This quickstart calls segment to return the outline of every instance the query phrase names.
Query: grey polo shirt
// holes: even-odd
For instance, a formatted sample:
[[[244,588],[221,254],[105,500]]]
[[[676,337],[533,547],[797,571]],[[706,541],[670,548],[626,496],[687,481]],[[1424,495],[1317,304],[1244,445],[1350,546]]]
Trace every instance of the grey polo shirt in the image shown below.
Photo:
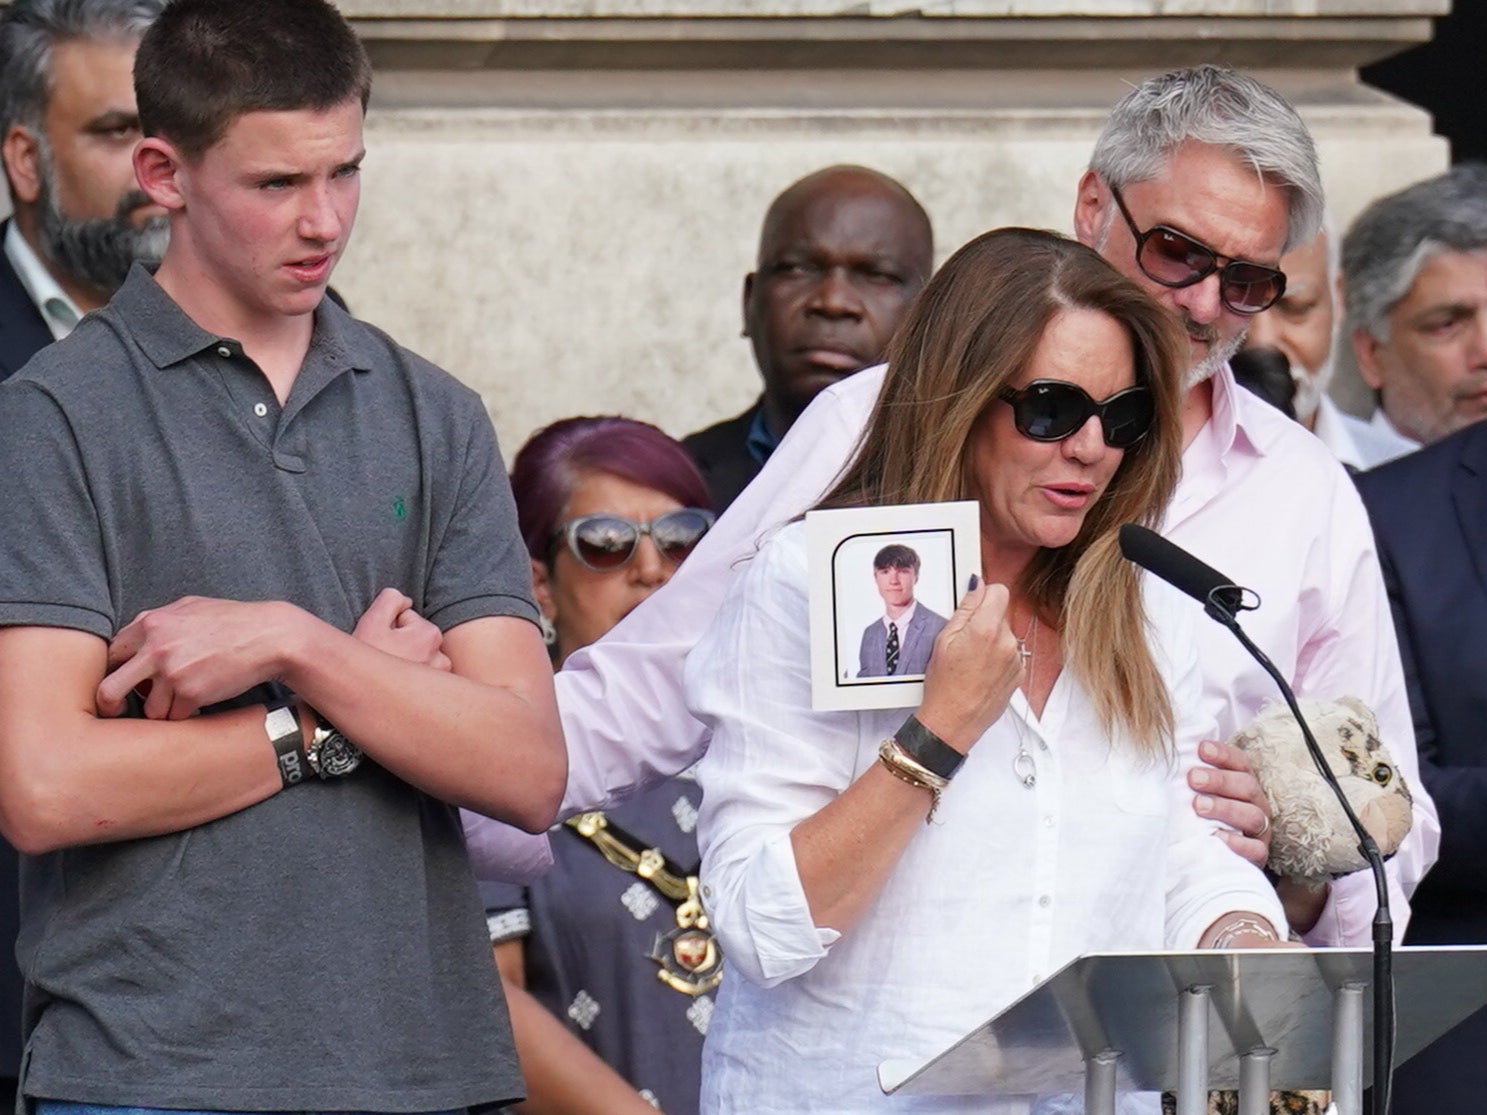
[[[142,610],[191,594],[241,600],[287,600],[348,631],[384,586],[400,588],[442,629],[491,614],[535,618],[528,563],[491,424],[476,394],[325,299],[317,311],[311,350],[282,410],[265,378],[236,342],[200,330],[139,266],[110,304],[0,387],[0,625],[67,626],[107,638]],[[64,850],[23,863],[20,956],[27,983],[24,1089],[29,1095],[103,1104],[234,1110],[433,1111],[503,1102],[521,1094],[519,1073],[456,813],[371,763],[347,779],[298,786],[229,817],[171,836]]]

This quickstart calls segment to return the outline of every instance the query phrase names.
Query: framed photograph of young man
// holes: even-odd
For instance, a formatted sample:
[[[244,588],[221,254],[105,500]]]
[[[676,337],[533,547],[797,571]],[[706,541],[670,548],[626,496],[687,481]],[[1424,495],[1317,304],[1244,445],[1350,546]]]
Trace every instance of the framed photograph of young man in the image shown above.
[[[877,709],[916,706],[922,698],[923,682],[935,641],[979,567],[979,511],[975,501],[815,511],[806,514],[810,591],[810,624],[813,708],[825,710]]]

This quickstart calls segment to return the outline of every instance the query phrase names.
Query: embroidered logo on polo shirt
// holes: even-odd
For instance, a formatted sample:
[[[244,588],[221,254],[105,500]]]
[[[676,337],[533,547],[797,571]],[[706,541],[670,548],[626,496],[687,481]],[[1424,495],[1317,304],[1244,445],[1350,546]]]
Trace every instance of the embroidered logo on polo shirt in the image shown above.
[[[408,514],[407,506],[404,497],[398,497],[393,500],[392,508],[393,514],[396,520],[400,523],[406,521]]]

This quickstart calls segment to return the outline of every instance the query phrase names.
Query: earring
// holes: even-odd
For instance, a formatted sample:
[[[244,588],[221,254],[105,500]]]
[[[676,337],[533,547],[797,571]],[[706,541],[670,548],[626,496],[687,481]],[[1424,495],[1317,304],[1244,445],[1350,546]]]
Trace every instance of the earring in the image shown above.
[[[552,622],[545,614],[539,613],[539,625],[544,643],[549,647],[555,646],[557,640],[557,633],[555,627]]]

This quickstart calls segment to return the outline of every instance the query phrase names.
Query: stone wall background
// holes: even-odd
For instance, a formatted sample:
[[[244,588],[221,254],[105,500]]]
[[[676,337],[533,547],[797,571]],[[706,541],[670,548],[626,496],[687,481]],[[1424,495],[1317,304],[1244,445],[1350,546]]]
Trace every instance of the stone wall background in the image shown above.
[[[787,183],[820,166],[842,161],[871,165],[904,181],[926,205],[935,221],[938,260],[983,229],[1011,223],[1068,230],[1074,189],[1103,114],[1045,111],[991,119],[974,113],[905,133],[903,117],[816,121],[755,115],[707,116],[647,122],[469,111],[450,119],[440,112],[373,113],[361,227],[336,280],[357,311],[482,390],[507,446],[543,422],[574,413],[619,412],[645,418],[679,435],[746,407],[759,389],[747,342],[739,336],[741,279],[752,265],[759,222],[768,200]],[[1445,165],[1430,138],[1381,135],[1375,144],[1360,143],[1355,130],[1308,113],[1323,154],[1329,196],[1343,222],[1374,196]]]
[[[1173,65],[1216,60],[1253,71],[1292,97],[1318,139],[1329,197],[1340,228],[1370,199],[1445,168],[1449,155],[1424,112],[1362,85],[1357,68],[1428,38],[1450,0],[888,0],[339,0],[369,45],[377,71],[359,227],[335,280],[355,311],[482,391],[508,455],[539,425],[570,414],[619,412],[650,420],[679,436],[745,408],[758,392],[757,374],[741,332],[740,296],[766,203],[796,177],[837,161],[867,164],[902,179],[924,202],[936,225],[938,259],[983,229],[1013,223],[1068,230],[1075,186],[1107,109],[1134,81]],[[1368,407],[1359,384],[1342,376],[1336,393],[1352,410]]]
[[[336,280],[356,310],[482,391],[508,454],[536,427],[567,414],[619,412],[650,420],[679,436],[745,408],[760,386],[741,327],[740,294],[767,201],[796,177],[835,162],[865,163],[900,178],[922,199],[935,221],[939,260],[980,230],[1011,223],[1068,230],[1076,182],[1107,109],[1131,83],[1167,66],[1214,59],[1250,69],[1291,96],[1317,137],[1334,214],[1342,227],[1369,199],[1445,168],[1449,155],[1424,112],[1361,85],[1356,68],[1427,37],[1446,0],[958,0],[914,6],[894,0],[342,0],[371,47],[377,71],[360,229]],[[1338,392],[1356,410],[1368,403],[1344,377]]]

